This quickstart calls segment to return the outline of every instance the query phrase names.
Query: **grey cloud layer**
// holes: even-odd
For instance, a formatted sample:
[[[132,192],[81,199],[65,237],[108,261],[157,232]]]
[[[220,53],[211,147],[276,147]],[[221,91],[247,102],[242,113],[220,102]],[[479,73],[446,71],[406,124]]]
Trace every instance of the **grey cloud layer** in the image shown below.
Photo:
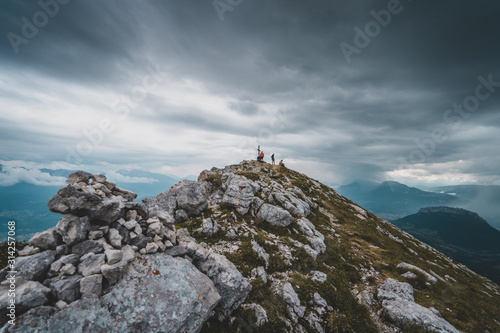
[[[148,96],[131,117],[141,117],[153,127],[164,122],[183,128],[254,139],[267,122],[257,120],[241,123],[233,123],[237,116],[262,117],[271,105],[281,105],[287,116],[287,125],[274,131],[273,139],[265,144],[286,156],[330,164],[339,182],[359,178],[380,178],[398,166],[398,156],[407,157],[416,148],[415,139],[425,140],[436,127],[446,128],[449,140],[436,146],[435,152],[424,162],[440,163],[461,159],[477,161],[489,156],[489,164],[497,166],[500,161],[491,155],[492,141],[500,139],[498,131],[482,134],[481,123],[498,129],[500,118],[496,116],[500,102],[500,91],[481,104],[481,109],[463,121],[463,126],[455,131],[443,122],[444,111],[474,92],[478,76],[491,74],[500,82],[498,31],[500,27],[500,3],[491,1],[400,1],[403,11],[392,17],[391,21],[348,65],[338,45],[342,42],[354,44],[355,26],[364,29],[366,23],[374,19],[370,12],[386,9],[389,1],[244,1],[220,20],[210,1],[112,1],[98,4],[74,0],[59,8],[59,13],[15,54],[6,36],[8,32],[21,33],[21,16],[31,17],[40,8],[35,2],[28,4],[10,0],[2,3],[0,66],[25,76],[46,77],[68,83],[86,85],[104,93],[126,94],[140,81],[147,66],[157,64],[176,77],[202,82],[207,93],[228,98],[227,108],[234,111],[235,118],[224,119],[190,107],[173,106],[163,100],[164,96]],[[42,137],[26,128],[21,134],[3,123],[0,141],[9,147],[1,158],[64,159],[64,145],[80,140],[80,136],[61,138],[56,134]],[[118,163],[148,151],[148,147],[130,147],[130,154],[124,153],[116,146],[110,146],[104,155],[97,152],[90,157],[95,160],[111,158]],[[495,176],[494,168],[477,167],[477,174]],[[304,135],[305,141],[282,140],[282,135]],[[30,103],[26,98],[9,95],[11,99],[23,104]],[[464,141],[462,134],[469,130],[475,133],[473,139]],[[1,110],[1,120],[10,120],[9,110]],[[196,159],[193,150],[178,159]],[[475,174],[475,168],[468,167],[462,171]],[[197,141],[192,138],[178,138],[179,141]],[[34,141],[47,147],[41,150]],[[219,149],[230,148],[231,142]]]

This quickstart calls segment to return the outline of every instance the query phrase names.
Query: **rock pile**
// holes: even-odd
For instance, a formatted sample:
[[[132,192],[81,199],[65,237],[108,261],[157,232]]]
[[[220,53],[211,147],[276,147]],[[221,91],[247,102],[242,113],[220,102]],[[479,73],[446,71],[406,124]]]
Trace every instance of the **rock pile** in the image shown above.
[[[75,317],[76,325],[83,330],[89,319],[97,316],[110,319],[108,324],[103,319],[92,324],[99,331],[114,325],[114,316],[129,312],[140,317],[163,317],[150,322],[160,326],[150,328],[157,331],[162,323],[178,322],[178,327],[197,331],[215,310],[219,319],[223,320],[244,301],[251,289],[251,285],[227,258],[211,251],[191,237],[186,229],[176,229],[173,223],[198,215],[208,206],[204,187],[195,182],[183,181],[165,192],[142,203],[133,202],[137,194],[120,188],[106,180],[105,176],[78,171],[69,176],[67,183],[48,203],[49,210],[64,214],[55,227],[36,235],[29,241],[30,245],[20,252],[14,270],[18,272],[17,315],[27,312],[22,318],[22,324],[7,328],[12,331],[19,331],[24,324],[30,325],[35,317],[42,314],[48,317],[43,327],[57,331],[70,331],[65,329],[69,318]],[[138,302],[149,298],[138,288],[140,284],[154,294],[150,310],[138,311]],[[133,315],[130,320],[124,323],[123,330],[132,330],[138,323]],[[5,313],[8,300],[7,293],[3,292],[0,297],[1,308]],[[7,267],[0,272],[0,280],[6,279],[7,272]],[[4,314],[0,320],[3,325],[9,318]],[[174,304],[182,309],[172,308]]]

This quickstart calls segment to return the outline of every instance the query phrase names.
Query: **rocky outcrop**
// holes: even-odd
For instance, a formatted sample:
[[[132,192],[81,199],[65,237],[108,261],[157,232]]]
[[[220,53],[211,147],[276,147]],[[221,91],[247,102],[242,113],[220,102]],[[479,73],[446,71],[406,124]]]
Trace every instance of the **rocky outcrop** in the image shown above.
[[[256,183],[252,181],[241,175],[229,174],[228,178],[224,185],[226,189],[224,195],[222,199],[222,203],[230,206],[236,209],[236,211],[243,215],[248,213],[251,204],[255,194],[260,190],[260,186]]]
[[[27,281],[41,281],[49,269],[51,265],[55,260],[56,252],[51,250],[46,251],[29,256],[23,257],[18,258],[15,266],[13,270],[18,272],[17,276],[21,277]]]
[[[293,218],[291,214],[283,208],[269,204],[263,204],[257,214],[257,216],[266,222],[274,226],[283,227],[289,226],[293,222]]]
[[[385,316],[397,326],[402,329],[409,326],[418,326],[423,328],[430,332],[440,332],[459,333],[459,331],[442,318],[438,316],[431,310],[420,305],[415,302],[413,294],[413,288],[410,284],[402,282],[389,278],[378,288],[377,299],[381,303]]]
[[[209,255],[206,260],[197,264],[198,269],[209,277],[213,282],[222,298],[220,303],[215,310],[220,321],[222,321],[245,300],[252,288],[251,284],[247,280],[225,256],[213,253]]]
[[[43,251],[46,250],[55,250],[57,246],[60,242],[59,238],[61,238],[60,234],[57,231],[55,227],[40,233],[36,233],[30,240],[30,245]]]
[[[21,331],[36,327],[38,331],[126,331],[163,332],[167,326],[170,332],[196,332],[215,312],[221,322],[243,303],[252,288],[249,282],[225,256],[211,252],[197,242],[185,228],[176,231],[168,215],[190,217],[199,215],[208,205],[204,187],[196,182],[184,181],[154,198],[145,201],[145,205],[134,203],[135,194],[117,187],[101,175],[93,175],[83,172],[75,172],[68,179],[68,184],[59,191],[49,203],[51,210],[64,214],[56,227],[35,235],[30,241],[30,247],[16,262],[15,269],[24,282],[18,286],[18,294],[24,298],[18,300],[19,326],[8,326],[7,331]],[[207,218],[200,232],[210,235],[216,234],[219,227],[217,222]],[[0,295],[0,302],[9,302],[5,289]],[[35,316],[44,316],[45,323],[36,322]],[[116,324],[116,316],[126,319]],[[6,270],[2,270],[2,277],[6,277]]]
[[[287,305],[287,309],[289,316],[294,323],[297,323],[299,319],[303,317],[305,313],[306,308],[305,306],[301,306],[299,298],[293,287],[290,283],[285,283],[282,287],[281,293],[283,298]]]
[[[183,180],[168,190],[159,194],[155,197],[144,199],[143,201],[148,210],[151,217],[158,217],[167,223],[178,222],[184,222],[190,217],[196,216],[206,209],[208,205],[205,189],[202,185],[196,182],[187,180]]]
[[[25,281],[21,278],[16,280],[14,291],[15,289],[15,311],[16,315],[20,315],[32,308],[35,307],[41,306],[47,303],[50,289],[42,285],[41,283],[33,281]],[[11,313],[7,306],[11,305],[9,293],[8,291],[11,287],[9,282],[9,285],[4,285],[0,286],[0,324],[3,324],[9,320],[8,313]]]
[[[38,322],[38,331],[45,332],[156,332],[197,332],[210,316],[212,311],[221,298],[211,280],[199,271],[185,259],[177,258],[157,254],[144,259],[135,261],[128,269],[123,278],[115,286],[111,292],[100,298],[90,297],[72,303],[62,310],[51,316],[46,316],[45,320]],[[27,332],[29,326],[24,323],[35,321],[40,314],[34,312],[26,314],[19,325],[8,327],[9,332]]]
[[[311,246],[316,252],[320,253],[324,253],[326,250],[326,246],[324,242],[325,238],[323,234],[316,230],[315,226],[306,218],[303,217],[297,220],[296,223],[300,230],[306,237],[308,239]]]

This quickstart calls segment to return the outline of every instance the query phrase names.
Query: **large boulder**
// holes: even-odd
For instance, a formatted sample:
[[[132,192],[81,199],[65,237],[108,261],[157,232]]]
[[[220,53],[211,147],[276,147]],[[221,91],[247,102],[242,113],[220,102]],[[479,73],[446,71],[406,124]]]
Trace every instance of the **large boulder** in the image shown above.
[[[84,191],[80,189],[75,185],[67,185],[60,189],[56,195],[48,202],[49,209],[53,212],[64,214],[72,214],[80,217],[84,216],[88,216],[92,222],[108,225],[118,219],[124,214],[123,210],[125,206],[119,196],[115,196],[108,198],[103,198],[96,194],[88,191]]]
[[[10,320],[7,314],[11,312],[7,307],[11,305],[10,299],[15,299],[15,316],[19,316],[30,309],[36,307],[43,305],[47,303],[47,297],[51,290],[40,283],[33,281],[25,281],[22,279],[17,279],[14,290],[16,292],[9,292],[11,287],[10,284],[0,286],[0,325]],[[13,298],[9,297],[13,294],[15,295]]]
[[[205,261],[199,262],[197,264],[198,269],[209,277],[213,282],[222,298],[219,304],[215,310],[219,320],[222,321],[226,318],[237,308],[243,303],[252,289],[251,285],[248,281],[238,270],[231,261],[228,260],[225,256],[215,253],[211,253]]]
[[[72,247],[72,254],[75,254],[81,257],[82,255],[90,253],[102,253],[104,250],[104,246],[102,242],[91,240],[87,240],[82,242],[81,242]]]
[[[80,282],[80,292],[82,296],[82,297],[97,296],[101,296],[103,287],[102,285],[103,283],[103,276],[100,274],[96,274],[94,275],[90,275],[82,278]]]
[[[50,288],[58,300],[62,300],[67,303],[71,303],[80,298],[80,282],[83,276],[79,275],[75,275],[71,276],[60,276],[52,278],[43,283]]]
[[[90,229],[90,225],[88,217],[79,217],[75,215],[69,214],[65,214],[59,221],[55,228],[56,231],[62,236],[62,240],[66,245],[71,246],[86,239],[88,235]]]
[[[29,244],[34,247],[38,247],[42,250],[55,250],[57,246],[61,243],[61,237],[57,231],[55,227],[53,227],[43,232],[37,233],[29,240]]]
[[[137,198],[137,194],[132,192],[128,190],[117,187],[115,187],[112,192],[115,195],[123,197],[125,200],[129,201],[133,201]]]
[[[79,170],[79,171],[74,172],[69,175],[67,181],[66,179],[67,184],[71,185],[82,182],[88,185],[89,181],[89,180],[93,178],[93,175],[87,172]]]
[[[275,226],[284,227],[288,226],[292,223],[293,219],[292,215],[287,211],[280,207],[268,204],[263,204],[257,214],[257,217]]]
[[[101,266],[105,264],[105,254],[100,254],[88,253],[81,258],[81,262],[78,266],[78,272],[85,277],[87,276],[101,273]]]
[[[324,242],[325,237],[315,227],[307,218],[303,217],[298,219],[296,223],[300,230],[306,237],[309,241],[313,249],[319,253],[324,253],[326,250],[326,246]]]
[[[43,332],[41,330],[45,324],[48,319],[57,312],[57,308],[50,306],[38,306],[40,307],[33,308],[24,314],[24,315],[18,318],[19,322],[16,321],[15,325],[7,324],[3,327],[1,333],[5,332],[34,333]],[[47,331],[44,332],[49,333]]]
[[[44,315],[42,320],[35,321],[35,316],[40,316],[39,311],[30,311],[21,318],[18,326],[7,326],[7,332],[32,332],[28,323],[37,323],[36,332],[130,332],[142,333],[151,332],[199,332],[221,298],[212,281],[193,266],[188,260],[166,256],[162,254],[147,256],[147,259],[135,261],[128,269],[123,278],[113,288],[110,292],[101,298],[91,297],[76,301],[54,315],[50,312]]]
[[[272,194],[275,199],[288,211],[295,216],[305,216],[309,215],[311,211],[311,207],[308,203],[301,199],[294,193],[289,191],[285,192],[277,191],[273,191]]]
[[[448,322],[444,319],[438,316],[431,310],[415,303],[413,293],[413,288],[410,284],[389,278],[378,288],[377,299],[381,303],[384,315],[399,328],[404,329],[409,326],[418,326],[429,332],[434,332],[461,333],[456,329]]]
[[[52,250],[48,250],[29,256],[21,257],[17,258],[16,263],[14,267],[14,271],[17,271],[17,276],[21,277],[25,280],[36,281],[40,281],[48,271],[51,265],[54,261],[56,252]]]
[[[230,174],[225,184],[226,188],[224,195],[221,202],[235,208],[237,212],[244,215],[244,214],[248,213],[251,204],[256,192],[260,191],[260,186],[256,183],[250,180],[245,177],[240,175]]]
[[[154,197],[144,199],[143,201],[151,217],[156,216],[163,218],[167,220],[177,215],[178,217],[177,222],[185,219],[184,213],[188,217],[196,216],[202,213],[208,205],[207,200],[207,196],[203,185],[194,181],[187,180],[183,180],[166,191],[161,193]],[[183,214],[175,214],[180,211]]]

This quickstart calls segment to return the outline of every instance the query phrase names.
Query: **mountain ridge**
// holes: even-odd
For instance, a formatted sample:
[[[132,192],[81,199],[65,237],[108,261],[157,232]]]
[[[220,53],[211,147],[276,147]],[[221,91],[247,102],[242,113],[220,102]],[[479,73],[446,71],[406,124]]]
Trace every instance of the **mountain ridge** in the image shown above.
[[[49,209],[64,215],[56,227],[36,235],[30,241],[31,246],[23,250],[22,264],[16,267],[27,282],[25,292],[39,292],[40,305],[25,305],[29,311],[17,318],[15,327],[7,326],[7,332],[19,332],[31,325],[33,331],[82,330],[107,331],[113,326],[124,332],[139,327],[149,331],[161,331],[165,326],[174,331],[233,332],[239,330],[262,332],[369,332],[433,331],[446,332],[498,330],[500,326],[500,287],[476,274],[317,181],[290,169],[249,161],[221,168],[204,169],[197,181],[184,180],[154,197],[135,202],[136,195],[107,181],[106,177],[82,172],[70,175],[68,182],[49,202]],[[46,270],[27,263],[42,263],[42,257]],[[117,322],[111,319],[118,315],[123,319]],[[153,298],[155,293],[163,295],[158,299]],[[144,279],[148,286],[138,283]]]
[[[417,213],[391,222],[424,242],[438,249],[445,254],[466,265],[478,273],[488,277],[496,283],[500,283],[500,231],[494,228],[485,220],[476,213],[461,208],[441,207],[428,207],[422,209]]]

